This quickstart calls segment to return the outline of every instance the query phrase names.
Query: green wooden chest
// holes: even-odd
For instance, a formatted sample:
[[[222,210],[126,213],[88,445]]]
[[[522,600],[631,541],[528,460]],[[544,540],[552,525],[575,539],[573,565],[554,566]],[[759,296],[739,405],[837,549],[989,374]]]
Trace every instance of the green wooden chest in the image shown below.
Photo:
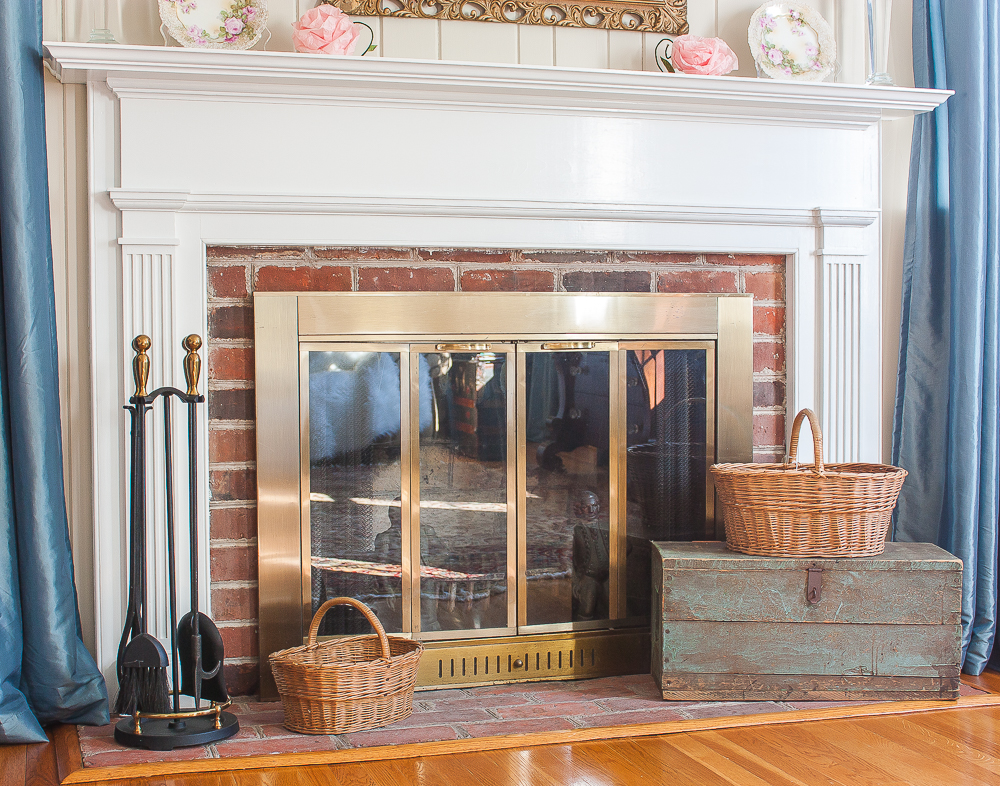
[[[721,542],[658,542],[653,550],[652,670],[666,700],[821,700],[952,699],[959,695],[960,631],[962,562],[933,544],[888,543],[882,556],[847,559],[814,559],[757,557],[729,551]]]

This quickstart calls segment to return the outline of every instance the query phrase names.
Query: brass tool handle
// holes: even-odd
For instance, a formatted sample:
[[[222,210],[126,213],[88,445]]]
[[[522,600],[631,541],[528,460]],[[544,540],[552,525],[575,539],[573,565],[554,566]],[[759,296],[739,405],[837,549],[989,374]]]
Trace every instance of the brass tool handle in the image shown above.
[[[199,382],[201,366],[201,359],[197,352],[202,347],[202,339],[196,334],[192,334],[184,338],[182,344],[183,348],[188,351],[184,359],[184,370],[187,386],[187,395],[192,396],[198,396],[199,394],[197,387]]]
[[[136,353],[133,362],[133,373],[136,397],[146,397],[150,366],[150,359],[147,353],[151,346],[151,339],[143,333],[133,338],[132,347]]]
[[[492,345],[488,343],[439,343],[434,346],[437,351],[448,352],[470,352],[489,351]]]
[[[541,350],[571,350],[592,349],[596,346],[596,342],[592,341],[559,341],[557,342],[546,342],[541,344]]]

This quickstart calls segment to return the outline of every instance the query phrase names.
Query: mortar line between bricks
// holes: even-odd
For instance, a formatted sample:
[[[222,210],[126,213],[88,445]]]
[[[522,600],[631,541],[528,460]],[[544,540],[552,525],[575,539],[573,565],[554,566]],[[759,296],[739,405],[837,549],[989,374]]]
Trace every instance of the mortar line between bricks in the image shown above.
[[[219,549],[253,546],[257,545],[257,537],[242,539],[214,539],[210,540],[210,546],[214,548],[221,548]]]
[[[210,502],[209,506],[211,510],[240,509],[254,509],[258,506],[256,500],[219,500]]]

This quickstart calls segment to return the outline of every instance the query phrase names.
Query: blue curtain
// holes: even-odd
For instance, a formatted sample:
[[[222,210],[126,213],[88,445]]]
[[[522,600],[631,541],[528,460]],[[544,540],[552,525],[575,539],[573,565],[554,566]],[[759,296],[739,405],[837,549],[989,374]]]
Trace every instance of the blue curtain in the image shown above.
[[[0,285],[0,530],[8,548],[0,550],[0,743],[45,741],[42,725],[58,721],[99,724],[110,722],[106,688],[99,670],[82,643],[67,524],[63,484],[54,296],[49,221],[41,53],[41,0],[0,0]]]
[[[912,147],[904,264],[901,342],[894,429],[893,462],[910,471],[901,495],[894,532],[896,540],[935,542],[963,561],[963,655],[965,671],[980,674],[990,660],[996,634],[998,537],[998,388],[998,309],[1000,218],[1000,8],[995,0],[913,0],[913,55],[916,86],[954,89],[955,95],[934,112],[916,117]]]

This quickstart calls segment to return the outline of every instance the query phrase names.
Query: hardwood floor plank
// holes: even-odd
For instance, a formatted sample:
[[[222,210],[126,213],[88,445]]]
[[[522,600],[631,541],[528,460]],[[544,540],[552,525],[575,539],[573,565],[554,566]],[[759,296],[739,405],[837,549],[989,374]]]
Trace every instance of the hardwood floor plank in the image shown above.
[[[749,740],[741,740],[733,742],[721,736],[720,732],[706,732],[690,735],[700,742],[721,755],[725,756],[738,764],[756,776],[761,778],[774,786],[811,786],[808,784],[785,772],[750,750],[744,743],[749,741],[752,747],[752,732]]]
[[[963,674],[961,678],[962,682],[994,694],[1000,694],[1000,672],[988,668],[980,675],[971,675]]]
[[[680,744],[684,738],[680,734],[668,737],[636,739],[631,744],[631,749],[637,752],[636,759],[645,763],[655,764],[660,772],[669,776],[671,780],[676,776],[685,778],[695,783],[734,783],[743,784],[748,783],[746,769],[736,768],[743,774],[740,780],[732,781],[725,778],[712,768],[707,766],[696,756],[689,755]],[[717,759],[725,758],[714,754]],[[759,781],[754,775],[750,778]]]
[[[670,738],[670,742],[678,749],[691,758],[696,760],[714,773],[726,783],[739,784],[739,786],[772,786],[771,782],[757,776],[731,758],[714,750],[704,743],[696,733],[689,735],[675,735]]]
[[[913,786],[959,786],[997,782],[992,774],[967,762],[942,763],[943,751],[900,744],[893,736],[893,730],[885,727],[872,727],[863,722],[856,722],[848,732],[831,736],[831,742],[876,766],[885,766],[904,782]]]
[[[554,746],[552,747],[494,751],[472,754],[462,754],[452,757],[461,760],[472,775],[473,780],[469,781],[487,786],[520,786],[520,784],[536,784],[540,786],[559,786],[567,781],[561,779],[567,772],[566,755],[560,756],[560,752],[571,755],[571,746]]]
[[[850,748],[839,747],[832,741],[839,735],[851,733],[849,724],[843,722],[838,724],[831,724],[820,729],[806,725],[776,729],[768,738],[770,744],[777,745],[786,750],[794,750],[796,756],[804,759],[811,768],[820,770],[845,786],[907,786],[905,782],[895,777],[891,770],[882,767],[854,754]]]
[[[727,731],[718,731],[718,737],[728,743],[730,749],[742,752],[744,756],[762,763],[766,763],[768,770],[802,786],[815,786],[820,783],[826,786],[843,786],[825,773],[817,772],[793,750],[783,750],[780,744],[776,747],[766,743],[767,727],[757,727],[752,732],[734,733]]]
[[[47,733],[55,746],[55,752],[58,775],[60,782],[74,772],[83,766],[77,726],[71,724],[58,724]]]
[[[26,777],[27,745],[7,745],[0,747],[0,786],[23,786]]]
[[[55,752],[55,745],[51,742],[30,745],[26,747],[25,786],[54,786],[60,782]]]
[[[988,710],[984,709],[974,713],[968,712],[942,714],[940,718],[931,716],[919,717],[922,724],[947,736],[954,738],[971,747],[995,758],[1000,758],[1000,711]]]
[[[949,733],[943,733],[930,725],[922,722],[920,716],[902,719],[898,727],[900,732],[907,735],[924,750],[942,750],[961,757],[995,774],[1000,782],[1000,757],[980,750],[964,741],[954,724],[948,729]]]
[[[699,786],[717,779],[711,771],[673,746],[665,738],[645,738],[637,740],[604,743],[604,748],[593,752],[601,763],[616,774],[616,783],[647,783],[651,777],[654,782]]]

